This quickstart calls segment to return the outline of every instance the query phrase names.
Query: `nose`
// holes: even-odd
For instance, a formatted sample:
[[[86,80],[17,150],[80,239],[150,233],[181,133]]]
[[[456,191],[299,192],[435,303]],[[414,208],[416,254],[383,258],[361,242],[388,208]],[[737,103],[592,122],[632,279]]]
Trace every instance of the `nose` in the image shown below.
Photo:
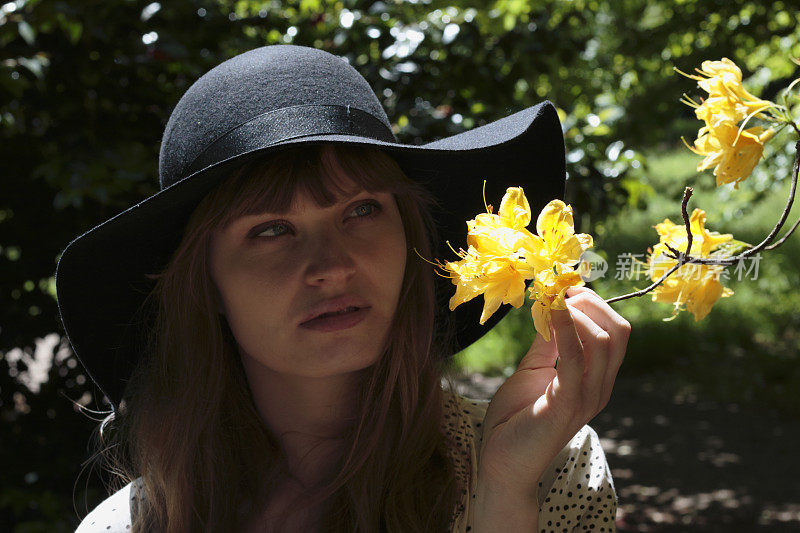
[[[307,284],[312,285],[338,284],[349,280],[356,271],[356,266],[351,253],[340,239],[328,232],[326,236],[321,236],[308,245],[308,260],[305,271],[305,279]]]

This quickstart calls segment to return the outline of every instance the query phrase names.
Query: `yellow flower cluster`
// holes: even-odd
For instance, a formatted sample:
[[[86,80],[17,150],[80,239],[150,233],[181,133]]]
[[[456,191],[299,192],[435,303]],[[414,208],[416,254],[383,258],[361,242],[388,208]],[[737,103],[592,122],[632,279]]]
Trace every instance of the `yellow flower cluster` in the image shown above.
[[[694,315],[695,321],[699,321],[707,315],[714,304],[720,297],[728,297],[734,293],[731,289],[723,287],[719,280],[720,275],[725,268],[720,265],[704,265],[688,262],[680,267],[653,290],[653,302],[673,303],[672,319],[684,307]],[[667,244],[680,251],[685,251],[688,243],[685,225],[676,225],[667,218],[661,223],[654,226],[660,237],[660,242],[654,246],[648,258],[648,272],[653,282],[657,280],[676,264],[677,260],[665,255],[669,252]],[[689,254],[698,257],[708,258],[719,246],[732,240],[732,235],[708,231],[705,227],[706,214],[703,210],[695,208],[690,218],[690,226],[693,240]]]
[[[689,146],[692,151],[706,157],[698,164],[697,171],[713,168],[717,186],[733,182],[736,190],[739,183],[748,177],[762,156],[764,145],[775,134],[775,130],[759,127],[743,128],[752,116],[765,117],[762,112],[776,105],[772,102],[760,99],[748,92],[742,85],[742,72],[734,62],[727,58],[716,61],[704,61],[698,75],[681,74],[698,81],[698,86],[708,93],[708,98],[699,103],[685,96],[683,102],[695,108],[696,116],[706,124],[700,128],[693,147]]]
[[[533,285],[529,290],[530,296],[535,299],[532,309],[532,314],[536,331],[550,341],[550,309],[566,309],[564,294],[569,287],[583,285],[583,280],[574,267],[585,249],[593,246],[593,238],[587,234],[575,234],[571,207],[559,200],[553,200],[539,214],[536,225],[537,235],[526,229],[531,220],[530,206],[521,187],[510,187],[504,196],[497,214],[493,214],[491,206],[486,206],[486,211],[467,221],[468,233],[467,238],[468,250],[457,252],[461,260],[440,265],[456,286],[456,291],[449,303],[451,310],[481,294],[484,296],[484,307],[480,321],[481,325],[504,303],[519,308],[524,301],[525,281],[533,279]]]

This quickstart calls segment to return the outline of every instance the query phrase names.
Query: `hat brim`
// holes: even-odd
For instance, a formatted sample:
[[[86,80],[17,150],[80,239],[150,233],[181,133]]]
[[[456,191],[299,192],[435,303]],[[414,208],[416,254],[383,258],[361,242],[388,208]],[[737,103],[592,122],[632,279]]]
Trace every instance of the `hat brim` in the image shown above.
[[[56,284],[59,310],[64,328],[78,358],[116,410],[138,356],[129,344],[133,317],[154,285],[145,275],[161,271],[180,241],[185,224],[200,200],[236,166],[254,155],[298,145],[318,143],[344,143],[378,147],[393,156],[407,176],[424,184],[446,208],[433,213],[440,235],[436,258],[454,259],[446,240],[455,248],[466,247],[466,221],[485,210],[481,192],[486,179],[486,198],[499,200],[509,186],[523,186],[534,216],[552,199],[565,199],[565,151],[561,127],[554,105],[547,101],[477,128],[424,145],[407,145],[348,135],[319,135],[296,138],[245,153],[202,169],[166,188],[79,236],[66,247],[57,265]],[[475,298],[453,310],[455,327],[455,353],[462,350],[484,335],[505,316],[510,306],[503,306],[482,325],[478,323],[483,307],[482,298]],[[439,313],[445,312],[454,288],[450,280],[436,276],[436,290]]]

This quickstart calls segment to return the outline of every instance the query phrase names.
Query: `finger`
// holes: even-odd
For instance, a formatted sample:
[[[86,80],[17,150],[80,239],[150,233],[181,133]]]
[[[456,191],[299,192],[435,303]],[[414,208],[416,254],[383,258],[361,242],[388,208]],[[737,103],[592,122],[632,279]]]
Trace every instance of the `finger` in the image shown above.
[[[568,301],[572,304],[580,308],[605,330],[610,334],[618,333],[622,336],[630,331],[630,323],[618,313],[601,297],[594,291],[585,287],[572,287],[567,290]]]
[[[585,369],[582,385],[583,395],[583,404],[582,415],[584,423],[587,422],[603,409],[607,402],[605,398],[605,377],[609,366],[610,354],[610,337],[606,331],[601,328],[588,316],[576,307],[572,307],[568,301],[575,322],[584,347]]]
[[[610,398],[617,375],[625,356],[631,331],[631,324],[608,305],[597,293],[585,287],[572,287],[566,291],[571,297],[568,301],[580,309],[597,323],[611,335],[611,341],[610,358],[603,381],[604,399],[601,409],[607,404]]]
[[[621,363],[625,353],[631,329],[630,323],[615,311],[598,295],[593,291],[581,287],[577,287],[584,290],[573,294],[568,300],[570,304],[580,309],[611,336],[611,347],[612,355],[618,367]]]
[[[584,349],[570,310],[569,304],[565,310],[551,310],[551,322],[559,358],[557,369],[557,375],[554,381],[554,391],[566,395],[566,402],[578,402],[580,398],[581,383],[584,370]]]

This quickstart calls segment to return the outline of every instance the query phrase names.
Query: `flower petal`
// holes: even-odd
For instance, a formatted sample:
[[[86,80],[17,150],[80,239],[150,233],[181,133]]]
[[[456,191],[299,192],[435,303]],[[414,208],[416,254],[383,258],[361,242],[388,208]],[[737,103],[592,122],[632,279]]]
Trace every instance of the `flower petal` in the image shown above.
[[[535,329],[538,334],[542,335],[545,340],[549,342],[551,338],[550,331],[551,316],[549,307],[542,302],[537,300],[532,303],[531,311]]]
[[[548,203],[543,209],[537,219],[536,229],[538,233],[552,250],[560,245],[560,243],[574,234],[574,226],[571,206],[566,205],[563,201],[555,199]]]
[[[712,278],[708,278],[696,286],[686,304],[686,310],[692,313],[696,322],[703,319],[710,311],[715,302],[722,296],[723,288],[720,282]]]
[[[498,214],[506,226],[516,229],[521,229],[526,227],[531,221],[531,210],[527,199],[524,194],[522,187],[509,187],[501,202]]]
[[[487,288],[486,292],[484,292],[484,307],[479,322],[480,324],[484,324],[488,318],[498,310],[502,302],[505,292],[502,287],[494,285]]]

